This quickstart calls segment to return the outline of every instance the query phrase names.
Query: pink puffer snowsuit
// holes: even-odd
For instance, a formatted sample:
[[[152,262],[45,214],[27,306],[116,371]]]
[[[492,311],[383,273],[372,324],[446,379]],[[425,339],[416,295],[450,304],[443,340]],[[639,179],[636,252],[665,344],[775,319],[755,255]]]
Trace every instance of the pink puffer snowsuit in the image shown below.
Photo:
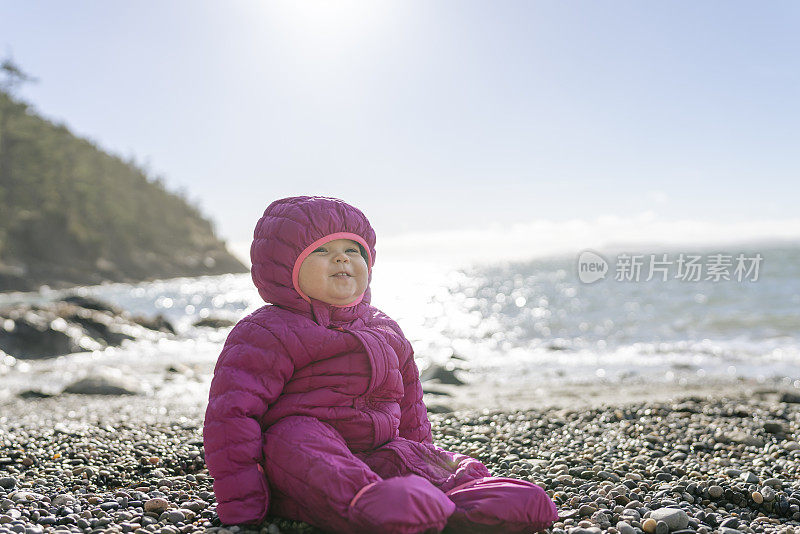
[[[542,488],[529,482],[492,476],[482,463],[465,455],[448,452],[432,444],[432,436],[412,347],[395,321],[370,304],[370,287],[354,302],[340,308],[302,295],[297,282],[299,266],[311,251],[332,239],[351,239],[363,245],[371,280],[375,253],[375,234],[364,214],[341,200],[323,197],[294,197],[273,201],[257,224],[251,249],[253,281],[268,304],[239,321],[229,334],[214,371],[204,425],[205,461],[214,480],[218,516],[224,524],[261,523],[268,514],[307,522],[326,531],[345,533],[385,533],[452,532],[533,532],[546,528],[557,518],[555,505]]]

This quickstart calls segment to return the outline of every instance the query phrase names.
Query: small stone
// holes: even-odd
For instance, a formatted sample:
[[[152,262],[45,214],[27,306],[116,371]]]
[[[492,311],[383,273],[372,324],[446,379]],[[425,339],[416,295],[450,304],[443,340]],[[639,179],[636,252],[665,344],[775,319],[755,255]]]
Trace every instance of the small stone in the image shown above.
[[[608,529],[611,525],[609,517],[603,512],[597,511],[592,515],[591,519],[596,525],[602,529]]]
[[[71,495],[67,494],[61,494],[54,497],[51,503],[54,506],[64,506],[69,504],[75,502],[75,497]]]
[[[764,446],[764,440],[756,436],[747,433],[743,431],[734,431],[728,436],[732,442],[740,444],[747,446],[759,447],[759,448]]]
[[[726,527],[735,529],[739,527],[739,521],[737,518],[733,517],[729,517],[720,523],[720,527]]]
[[[752,484],[756,484],[759,482],[759,478],[753,473],[749,471],[747,471],[742,473],[740,477],[744,482]]]
[[[203,501],[195,500],[193,501],[189,501],[182,503],[182,507],[190,510],[195,513],[199,513],[209,505]]]
[[[760,504],[764,501],[764,497],[763,496],[760,492],[756,491],[751,494],[751,496],[753,500],[756,504]]]
[[[670,530],[669,527],[666,522],[662,521],[657,521],[655,533],[656,531],[656,534],[668,534]]]
[[[650,518],[658,522],[663,521],[667,526],[669,530],[679,530],[685,528],[688,524],[689,518],[686,512],[677,508],[661,508],[651,512]],[[658,534],[663,534],[659,532]]]
[[[118,509],[120,505],[117,501],[107,501],[109,502],[104,502],[100,504],[101,511],[102,510],[107,512],[109,511]]]
[[[785,433],[785,429],[784,425],[781,421],[777,420],[772,420],[764,423],[763,427],[766,432],[774,434],[778,434]]]
[[[10,498],[16,503],[32,501],[40,501],[44,499],[44,496],[40,494],[28,491],[22,491],[20,490],[10,494]]]
[[[170,503],[166,500],[161,498],[153,498],[145,502],[144,507],[145,512],[151,512],[160,513],[167,509]]]
[[[724,492],[723,488],[717,485],[713,485],[708,488],[708,492],[710,497],[716,499],[720,498],[723,494]]]
[[[7,476],[9,477],[0,477],[0,487],[7,489],[11,489],[15,487],[17,483],[17,480],[13,477]]]
[[[579,510],[579,515],[582,517],[586,516],[590,516],[595,512],[597,511],[597,508],[591,505],[586,504],[586,505],[581,506]]]
[[[180,522],[187,520],[185,514],[179,510],[167,510],[160,515],[159,518],[160,521],[167,521],[174,524]]]
[[[192,510],[186,508],[182,508],[177,511],[181,512],[184,516],[186,521],[192,521],[196,515]]]
[[[638,510],[630,508],[625,508],[621,513],[621,517],[627,520],[632,521],[639,522],[641,519],[641,515]]]
[[[642,528],[646,533],[651,534],[655,534],[657,526],[657,521],[651,518],[649,518],[642,522]]]
[[[619,534],[635,534],[635,529],[629,523],[622,521],[617,523],[616,527]]]

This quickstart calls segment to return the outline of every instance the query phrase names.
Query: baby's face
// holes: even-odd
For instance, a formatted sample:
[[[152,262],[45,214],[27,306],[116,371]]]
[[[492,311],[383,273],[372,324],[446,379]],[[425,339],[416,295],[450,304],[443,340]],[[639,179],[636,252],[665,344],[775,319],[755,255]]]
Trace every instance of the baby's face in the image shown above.
[[[298,280],[301,291],[310,297],[330,304],[345,305],[353,301],[365,291],[368,283],[368,271],[366,262],[360,253],[359,245],[355,241],[344,239],[337,239],[326,243],[313,251],[302,263],[298,275]]]

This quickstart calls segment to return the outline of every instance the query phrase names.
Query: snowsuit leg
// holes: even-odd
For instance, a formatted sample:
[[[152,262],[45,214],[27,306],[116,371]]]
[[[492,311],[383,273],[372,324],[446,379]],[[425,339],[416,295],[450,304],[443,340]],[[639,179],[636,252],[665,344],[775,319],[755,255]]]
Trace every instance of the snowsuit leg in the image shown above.
[[[455,505],[443,493],[422,477],[411,475],[384,480],[349,450],[343,438],[333,427],[313,417],[291,416],[282,419],[269,427],[264,434],[264,468],[272,496],[269,512],[280,517],[304,521],[327,531],[346,534],[357,533],[415,534],[440,532],[455,509]]]
[[[362,460],[376,473],[385,478],[413,474],[422,476],[442,491],[446,491],[470,481],[492,475],[481,461],[459,453],[446,451],[433,444],[414,441],[398,437],[371,451],[356,453],[357,457]]]
[[[447,451],[428,443],[420,443],[397,437],[372,451],[357,454],[373,471],[384,477],[399,476],[411,473],[424,477],[445,493],[456,504],[456,510],[449,518],[444,532],[471,534],[506,533],[532,533],[549,527],[557,518],[556,506],[542,488],[528,481],[492,476],[486,467],[479,461],[463,454]]]

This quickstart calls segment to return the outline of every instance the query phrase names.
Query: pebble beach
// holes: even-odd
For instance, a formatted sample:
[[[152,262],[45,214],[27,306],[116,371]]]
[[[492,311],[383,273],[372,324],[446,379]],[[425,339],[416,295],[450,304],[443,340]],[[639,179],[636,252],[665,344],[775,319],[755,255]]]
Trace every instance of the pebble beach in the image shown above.
[[[533,409],[460,409],[450,413],[430,413],[436,445],[481,459],[494,475],[527,479],[544,487],[558,505],[560,517],[550,530],[553,534],[724,533],[800,533],[800,443],[800,405],[794,393],[770,387],[755,389],[742,386],[728,392],[671,393],[656,400],[611,402],[604,397],[576,408],[566,403]],[[53,398],[9,400],[0,406],[0,533],[88,532],[181,533],[198,532],[309,533],[322,531],[308,525],[272,517],[258,527],[221,525],[216,517],[212,481],[204,466],[202,440],[204,399],[188,398],[87,396],[64,394]]]

